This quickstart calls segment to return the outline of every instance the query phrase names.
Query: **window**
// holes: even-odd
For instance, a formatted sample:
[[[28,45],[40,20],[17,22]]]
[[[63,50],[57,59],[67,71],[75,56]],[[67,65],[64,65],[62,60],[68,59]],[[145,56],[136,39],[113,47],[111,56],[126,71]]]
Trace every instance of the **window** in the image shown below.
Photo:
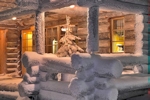
[[[112,53],[117,53],[124,52],[125,48],[124,47],[125,36],[124,23],[124,17],[119,17],[115,18],[112,18],[111,21],[111,46],[112,48],[111,49]]]

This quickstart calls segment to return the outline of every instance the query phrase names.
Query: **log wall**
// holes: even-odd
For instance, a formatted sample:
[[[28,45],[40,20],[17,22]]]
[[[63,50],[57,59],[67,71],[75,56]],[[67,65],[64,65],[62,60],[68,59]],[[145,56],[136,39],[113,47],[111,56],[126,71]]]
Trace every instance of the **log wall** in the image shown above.
[[[99,52],[97,53],[111,53],[111,32],[110,30],[111,26],[110,19],[115,17],[124,16],[125,22],[125,28],[124,26],[125,30],[125,53],[134,53],[135,49],[135,34],[134,30],[135,22],[135,15],[133,14],[125,14],[121,12],[102,12],[101,14],[100,12],[99,19]],[[86,44],[87,28],[87,21],[82,21],[84,22],[78,23],[78,36],[82,38],[81,41],[77,42],[79,43],[77,44],[85,50],[86,48]]]

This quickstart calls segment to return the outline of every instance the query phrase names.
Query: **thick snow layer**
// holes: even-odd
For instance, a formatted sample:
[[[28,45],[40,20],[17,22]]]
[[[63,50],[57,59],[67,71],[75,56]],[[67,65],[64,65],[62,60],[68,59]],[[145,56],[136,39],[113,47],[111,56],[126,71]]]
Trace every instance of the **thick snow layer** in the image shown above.
[[[71,66],[71,61],[70,57],[57,57],[56,55],[52,54],[46,54],[42,55],[38,54],[35,52],[26,52],[23,54],[22,61],[23,65],[27,68],[33,66],[38,66],[36,65],[40,66],[40,70],[43,71],[48,72],[63,73],[67,73],[74,74],[75,72],[75,71]]]
[[[93,69],[91,69],[85,70],[85,69],[81,71],[77,71],[75,74],[77,78],[78,76],[78,79],[83,80],[87,82],[89,82],[95,79],[93,78],[95,77]]]
[[[125,100],[123,99],[127,100],[125,99],[130,98],[138,96],[143,95],[148,93],[148,89],[140,89],[142,90],[137,90],[123,93],[119,93],[118,98],[120,100]],[[137,100],[146,100],[144,99],[134,99]]]
[[[71,95],[71,93],[68,87],[69,83],[70,82],[66,82],[58,81],[60,82],[56,81],[49,81],[45,82],[40,82],[41,89],[44,90],[56,92],[60,93],[65,94]]]
[[[143,5],[143,3],[137,4],[132,3],[128,2],[125,2],[127,3],[117,0],[95,0],[97,1],[93,0],[78,0],[77,2],[79,6],[84,6],[88,7],[95,6],[99,6],[100,8],[112,10],[116,10],[124,12],[140,13],[144,13],[148,14],[148,6]]]
[[[94,74],[95,72],[98,77],[100,76],[103,77],[112,77],[110,78],[114,77],[116,78],[120,77],[123,69],[123,66],[119,60],[113,59],[103,58],[98,55],[90,54],[92,55],[88,54],[75,54],[71,57],[72,67],[78,70],[91,68],[93,67]]]
[[[80,97],[88,95],[93,93],[94,89],[93,82],[85,82],[77,78],[73,78],[75,79],[72,79],[71,83],[69,84],[69,88],[73,96],[78,97]]]
[[[18,84],[18,90],[21,97],[27,96],[36,95],[38,94],[40,89],[40,85],[38,84],[29,84],[26,82],[20,82],[22,83]]]
[[[3,91],[0,91],[0,100],[17,100],[15,99],[19,100],[16,98],[19,96],[19,93],[17,92]],[[20,100],[22,99],[18,99]],[[27,100],[27,99],[26,98],[26,100]]]
[[[96,89],[94,93],[95,93],[95,100],[117,100],[118,94],[118,90],[115,88],[111,87],[106,89],[100,90],[101,89]]]
[[[150,78],[150,75],[146,74],[136,74],[134,75],[124,75],[121,77],[117,79],[112,79],[110,83],[114,85],[118,90],[121,94],[122,93],[130,91],[138,90],[143,89],[150,88],[150,80],[149,82]]]
[[[54,92],[52,91],[40,90],[39,96],[40,100],[75,100],[77,99],[73,97],[73,96],[65,94]]]
[[[26,69],[27,73],[31,76],[38,76],[40,71],[39,66],[34,66],[30,67]]]
[[[30,84],[35,84],[40,82],[40,78],[38,77],[33,76],[35,77],[31,77],[27,72],[23,77],[23,81],[28,82]]]
[[[95,80],[94,85],[97,89],[106,89],[110,87],[111,87],[110,80],[111,79],[105,78],[99,78],[95,77],[94,82]]]
[[[102,58],[98,59],[94,59],[93,63],[94,61],[94,70],[97,76],[99,77],[99,76],[111,78],[119,78],[120,77],[123,70],[123,66],[119,60],[113,59],[107,59]]]
[[[40,63],[42,62],[42,56],[38,54],[35,52],[25,52],[22,57],[22,62],[24,67],[27,68],[32,66],[36,66],[41,64]]]

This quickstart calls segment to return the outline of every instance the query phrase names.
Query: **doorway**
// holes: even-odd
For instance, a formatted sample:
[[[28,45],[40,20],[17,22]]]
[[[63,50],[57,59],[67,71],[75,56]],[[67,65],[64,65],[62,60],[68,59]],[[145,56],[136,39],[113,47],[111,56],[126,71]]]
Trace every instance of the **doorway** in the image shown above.
[[[34,50],[33,45],[33,31],[31,30],[22,30],[22,51],[21,49],[22,54],[27,51],[34,51],[33,48]],[[24,75],[26,72],[26,70],[23,66],[22,64],[22,74]]]

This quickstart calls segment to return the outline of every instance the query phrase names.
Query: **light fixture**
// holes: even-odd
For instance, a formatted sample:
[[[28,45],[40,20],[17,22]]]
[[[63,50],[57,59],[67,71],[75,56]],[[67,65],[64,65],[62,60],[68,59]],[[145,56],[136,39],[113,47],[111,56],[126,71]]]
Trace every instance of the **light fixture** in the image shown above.
[[[75,7],[75,5],[71,5],[68,7],[73,8]]]
[[[62,32],[66,32],[67,30],[67,28],[63,27],[61,29]]]
[[[16,20],[17,18],[16,17],[12,17],[12,20]]]

